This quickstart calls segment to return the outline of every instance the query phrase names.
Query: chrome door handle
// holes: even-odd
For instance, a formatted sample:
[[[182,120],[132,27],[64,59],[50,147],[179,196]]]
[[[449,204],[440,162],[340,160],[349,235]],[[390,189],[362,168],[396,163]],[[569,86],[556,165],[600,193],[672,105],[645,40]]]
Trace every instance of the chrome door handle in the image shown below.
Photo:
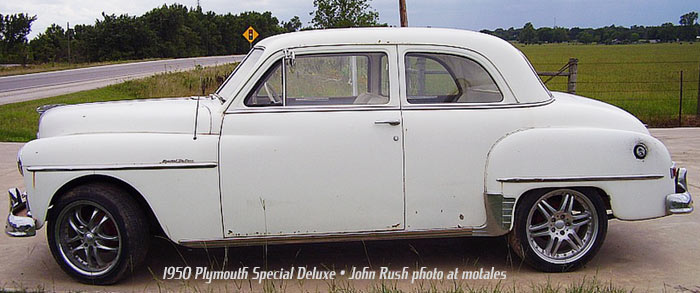
[[[398,120],[378,120],[380,121],[376,121],[373,123],[378,125],[382,124],[386,124],[394,126],[396,126],[400,124],[400,121]]]

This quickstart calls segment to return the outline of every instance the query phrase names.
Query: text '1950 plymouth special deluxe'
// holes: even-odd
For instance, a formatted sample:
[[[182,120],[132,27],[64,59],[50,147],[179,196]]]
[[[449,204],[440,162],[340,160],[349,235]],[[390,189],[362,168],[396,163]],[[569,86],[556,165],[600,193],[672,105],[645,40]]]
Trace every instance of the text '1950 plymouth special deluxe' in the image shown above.
[[[512,45],[496,37],[462,30],[419,28],[372,28],[310,31],[273,36],[257,43],[223,85],[209,97],[112,102],[54,107],[41,114],[37,139],[25,144],[18,155],[19,171],[23,174],[26,192],[10,189],[11,207],[5,233],[14,236],[32,236],[45,225],[50,250],[64,271],[81,282],[106,285],[120,280],[130,267],[144,261],[151,233],[161,233],[173,242],[188,247],[214,247],[262,244],[408,238],[506,235],[516,253],[529,265],[546,272],[570,271],[586,264],[600,248],[606,235],[608,219],[639,220],[692,212],[692,199],[686,187],[686,170],[675,166],[668,151],[634,116],[608,104],[570,94],[549,92],[523,54]]]

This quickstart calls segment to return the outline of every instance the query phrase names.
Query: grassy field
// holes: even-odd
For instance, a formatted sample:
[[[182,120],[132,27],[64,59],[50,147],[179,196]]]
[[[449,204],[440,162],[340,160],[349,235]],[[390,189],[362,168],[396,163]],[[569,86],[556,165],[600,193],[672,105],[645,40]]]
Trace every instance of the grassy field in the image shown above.
[[[0,66],[0,77],[5,76],[17,75],[33,73],[53,71],[71,69],[91,67],[114,64],[159,60],[160,59],[152,58],[154,59],[134,60],[110,61],[86,63],[73,63],[71,64],[63,62],[58,62],[39,64],[28,64],[25,66],[12,66],[10,67]]]
[[[0,141],[25,142],[35,138],[37,130],[39,116],[35,110],[39,106],[49,104],[72,104],[103,101],[150,98],[202,95],[201,83],[207,84],[204,92],[209,93],[215,91],[226,76],[235,68],[235,64],[229,64],[212,67],[200,68],[191,71],[160,74],[145,79],[133,80],[103,88],[79,92],[48,98],[4,105],[0,105]]]
[[[693,119],[697,111],[698,85],[698,72],[700,64],[700,43],[668,43],[664,44],[601,45],[548,44],[544,45],[517,45],[528,57],[537,71],[557,71],[572,58],[579,59],[578,72],[577,94],[611,103],[627,110],[651,126],[676,126],[679,106],[680,71],[684,71],[683,110],[685,123],[697,125],[698,121]],[[566,77],[557,77],[546,84],[551,90],[566,91]]]

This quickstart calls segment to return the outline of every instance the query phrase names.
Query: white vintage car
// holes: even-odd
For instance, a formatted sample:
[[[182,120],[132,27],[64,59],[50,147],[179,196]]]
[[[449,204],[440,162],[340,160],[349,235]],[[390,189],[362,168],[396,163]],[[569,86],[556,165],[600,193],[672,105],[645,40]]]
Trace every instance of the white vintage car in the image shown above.
[[[564,93],[551,93],[542,83],[522,52],[497,37],[461,30],[412,28],[316,30],[275,36],[259,42],[217,92],[207,97],[131,101],[62,106],[43,111],[36,140],[27,143],[18,154],[19,171],[24,175],[26,193],[10,189],[11,207],[5,232],[12,236],[31,236],[46,225],[48,244],[57,262],[71,276],[86,283],[105,284],[117,282],[131,266],[143,262],[151,233],[162,233],[177,244],[192,247],[406,238],[507,235],[516,253],[527,263],[544,272],[572,271],[589,261],[601,246],[606,235],[608,219],[639,220],[692,212],[692,199],[686,187],[686,170],[675,166],[666,148],[631,114],[601,102]]]

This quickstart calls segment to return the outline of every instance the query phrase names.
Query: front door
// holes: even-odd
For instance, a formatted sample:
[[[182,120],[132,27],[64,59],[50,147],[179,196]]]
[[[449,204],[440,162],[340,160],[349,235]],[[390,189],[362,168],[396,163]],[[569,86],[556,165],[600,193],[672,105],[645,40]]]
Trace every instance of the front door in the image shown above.
[[[393,47],[375,48],[371,51],[341,51],[331,54],[296,50],[294,58],[272,60],[265,66],[269,68],[251,88],[248,94],[228,111],[223,122],[220,146],[220,160],[224,237],[239,237],[277,235],[302,235],[326,233],[398,230],[404,228],[403,167],[401,115],[398,104],[398,85],[388,77],[398,75],[395,65],[387,60],[396,60]]]

